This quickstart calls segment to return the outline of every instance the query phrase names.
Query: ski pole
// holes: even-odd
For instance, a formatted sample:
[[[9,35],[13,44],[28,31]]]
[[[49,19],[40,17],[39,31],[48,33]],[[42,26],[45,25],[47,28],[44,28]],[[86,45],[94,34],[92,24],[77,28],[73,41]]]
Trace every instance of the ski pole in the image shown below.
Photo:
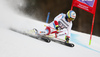
[[[46,23],[48,23],[50,12],[48,12]]]

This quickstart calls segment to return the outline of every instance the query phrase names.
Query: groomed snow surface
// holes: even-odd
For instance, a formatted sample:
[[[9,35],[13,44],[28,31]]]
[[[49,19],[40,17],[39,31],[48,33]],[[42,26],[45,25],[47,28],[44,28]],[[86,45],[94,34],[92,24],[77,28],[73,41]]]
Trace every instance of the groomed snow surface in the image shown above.
[[[7,0],[0,0],[0,57],[100,57],[100,37],[94,36],[92,38],[92,42],[90,46],[89,45],[89,41],[90,35],[88,34],[83,33],[74,31],[72,29],[70,41],[71,42],[75,44],[75,47],[71,48],[54,42],[47,43],[33,38],[28,36],[26,36],[22,34],[20,34],[16,32],[9,30],[10,27],[11,29],[11,27],[22,31],[29,30],[31,30],[33,28],[44,29],[44,27],[45,23],[31,19],[31,18],[24,15],[18,13],[10,7],[9,3],[7,3]]]

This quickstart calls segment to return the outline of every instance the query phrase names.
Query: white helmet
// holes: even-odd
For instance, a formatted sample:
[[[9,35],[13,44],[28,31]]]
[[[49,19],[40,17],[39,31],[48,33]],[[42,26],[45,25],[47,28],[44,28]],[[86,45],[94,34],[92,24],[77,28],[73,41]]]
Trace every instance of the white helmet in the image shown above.
[[[76,17],[76,13],[72,10],[69,10],[67,13],[67,17],[72,21],[74,21]]]

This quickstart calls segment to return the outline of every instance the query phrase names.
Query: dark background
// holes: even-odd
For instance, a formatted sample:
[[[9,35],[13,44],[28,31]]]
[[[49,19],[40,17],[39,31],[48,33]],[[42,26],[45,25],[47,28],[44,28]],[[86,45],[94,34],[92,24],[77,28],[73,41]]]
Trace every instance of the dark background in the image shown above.
[[[24,13],[28,14],[30,17],[34,18],[34,17],[41,21],[46,22],[46,20],[48,12],[50,12],[49,24],[52,20],[53,22],[54,17],[61,13],[67,13],[67,11],[71,9],[72,1],[73,0],[25,0],[27,5],[24,9],[22,9]],[[73,22],[73,26],[72,29],[78,31],[90,34],[91,30],[91,28],[93,16],[92,14],[81,9],[75,7],[72,9],[76,12],[77,16],[76,20]],[[97,1],[97,6],[95,19],[94,26],[93,34],[99,36],[100,36],[100,18],[99,20],[100,14],[99,15],[100,11],[100,5],[99,7],[100,3],[100,0]]]

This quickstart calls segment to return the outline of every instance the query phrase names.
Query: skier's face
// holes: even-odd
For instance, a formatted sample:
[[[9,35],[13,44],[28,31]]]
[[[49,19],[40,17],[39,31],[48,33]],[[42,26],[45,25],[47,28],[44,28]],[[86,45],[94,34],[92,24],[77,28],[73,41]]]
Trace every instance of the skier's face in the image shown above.
[[[67,20],[68,22],[72,22],[71,21],[68,17]]]
[[[74,18],[69,18],[69,20],[74,21]]]

